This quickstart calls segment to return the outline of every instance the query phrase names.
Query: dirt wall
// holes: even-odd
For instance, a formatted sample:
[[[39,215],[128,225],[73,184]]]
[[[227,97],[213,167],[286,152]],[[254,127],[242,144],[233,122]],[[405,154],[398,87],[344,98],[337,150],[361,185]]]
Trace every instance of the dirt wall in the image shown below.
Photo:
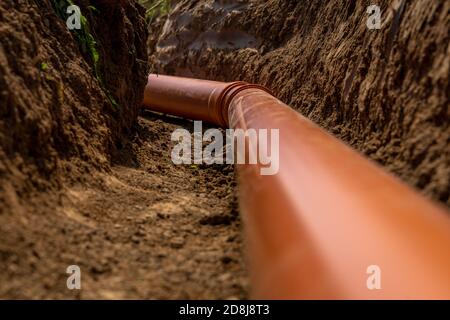
[[[177,3],[163,27],[155,23],[154,32],[161,30],[161,36],[150,44],[155,48],[150,60],[154,69],[162,73],[227,81],[244,80],[269,86],[280,99],[379,163],[411,185],[416,187],[432,198],[450,206],[450,124],[449,91],[450,46],[449,41],[450,19],[450,2],[442,0],[400,1],[376,1],[381,8],[381,29],[370,30],[366,25],[369,15],[366,10],[372,1],[289,1],[285,0],[251,1],[218,0],[196,1],[185,1]]]
[[[70,206],[79,193],[69,192],[74,185],[84,191],[89,184],[102,183],[99,174],[112,173],[110,165],[134,126],[147,77],[146,28],[143,9],[131,1],[76,1],[89,25],[89,33],[95,43],[96,60],[84,34],[84,42],[79,40],[74,31],[69,31],[55,4],[65,4],[64,0],[1,0],[0,5],[0,298],[80,298],[80,292],[68,290],[66,286],[66,267],[75,263],[82,263],[84,279],[94,278],[99,272],[101,263],[109,254],[102,236],[95,223],[76,211],[90,201],[82,198],[74,209]],[[95,286],[92,291],[87,290],[88,295],[105,298]],[[102,208],[96,201],[86,214]],[[108,217],[102,210],[99,216]]]
[[[25,1],[5,0],[0,3],[0,190],[1,210],[7,211],[26,199],[26,193],[57,188],[64,182],[76,181],[97,170],[108,170],[111,158],[122,135],[129,133],[132,125],[136,120],[146,80],[147,68],[146,38],[147,34],[143,9],[130,0],[113,3],[102,1],[76,1],[89,26],[88,31],[94,42],[99,61],[94,61],[91,48],[86,48],[88,44],[76,38],[76,32],[67,29],[65,17],[58,16],[57,7],[68,1],[57,0]]]

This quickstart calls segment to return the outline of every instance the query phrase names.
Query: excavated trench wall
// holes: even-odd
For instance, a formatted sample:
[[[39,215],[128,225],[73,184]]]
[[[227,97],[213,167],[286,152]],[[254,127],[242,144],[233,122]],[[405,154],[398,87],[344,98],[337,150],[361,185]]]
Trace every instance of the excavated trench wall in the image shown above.
[[[99,58],[97,64],[93,61],[92,50],[86,50],[87,42],[77,41],[74,31],[68,31],[65,18],[57,15],[57,8],[64,5],[68,1],[58,0],[1,0],[0,5],[0,211],[12,212],[27,198],[29,193],[57,188],[63,183],[77,181],[97,170],[108,170],[110,161],[123,135],[129,133],[137,117],[148,70],[146,45],[147,29],[144,19],[144,10],[133,1],[75,1],[88,22]]]
[[[211,0],[197,1],[184,0],[177,2],[165,23],[163,19],[155,20],[152,27],[150,40],[152,69],[160,73],[227,81],[242,80],[259,83],[272,89],[279,98],[329,131],[382,165],[431,198],[450,205],[450,124],[449,91],[450,46],[449,41],[450,19],[450,1],[432,0],[410,1],[338,1],[296,1],[280,0],[258,1]],[[370,30],[366,24],[369,17],[367,10],[372,3],[381,7],[381,29]]]

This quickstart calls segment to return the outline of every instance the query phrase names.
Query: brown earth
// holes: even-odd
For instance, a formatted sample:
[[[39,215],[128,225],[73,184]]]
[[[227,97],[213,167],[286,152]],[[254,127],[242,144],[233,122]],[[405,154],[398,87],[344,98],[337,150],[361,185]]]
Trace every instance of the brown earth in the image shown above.
[[[67,186],[58,194],[39,195],[35,200],[32,215],[28,207],[18,207],[19,211],[1,216],[0,277],[0,298],[156,299],[177,299],[211,298],[234,299],[246,297],[247,281],[242,255],[240,224],[237,214],[234,192],[234,176],[232,167],[173,166],[170,157],[170,135],[173,130],[182,127],[192,131],[191,123],[169,118],[159,118],[151,114],[144,114],[137,125],[135,134],[125,141],[109,173],[94,173],[91,182]],[[66,286],[66,267],[74,264],[81,268],[82,290],[69,291]]]
[[[170,134],[175,128],[192,126],[191,122],[157,117],[147,113],[137,122],[139,105],[147,78],[146,29],[141,8],[128,0],[112,5],[106,1],[78,2],[90,23],[100,56],[98,71],[102,83],[97,79],[91,56],[82,51],[48,1],[7,1],[0,3],[0,92],[1,96],[0,139],[0,298],[128,298],[246,298],[247,279],[242,254],[242,243],[234,193],[234,176],[232,167],[175,167],[170,161]],[[82,290],[68,291],[66,268],[75,264],[81,268]],[[96,11],[85,10],[89,5],[95,5]],[[113,107],[110,94],[120,107]]]
[[[66,181],[76,181],[96,170],[107,170],[117,143],[124,134],[128,133],[136,119],[146,80],[147,56],[144,42],[147,36],[145,23],[141,16],[144,12],[134,4],[103,5],[99,2],[83,2],[82,11],[86,12],[100,57],[98,64],[98,77],[94,75],[93,63],[87,54],[81,54],[79,46],[63,21],[55,13],[50,1],[8,1],[2,1],[0,8],[1,29],[0,74],[1,115],[0,122],[0,153],[1,199],[7,204],[1,209],[12,205],[10,194],[15,192],[21,199],[28,191],[45,190],[59,186]],[[94,13],[86,8],[92,3],[99,12]],[[108,19],[114,19],[115,24],[111,27]],[[112,98],[119,104],[115,107],[111,102]]]
[[[177,127],[192,130],[192,122],[146,112],[136,121],[147,69],[143,12],[133,1],[120,1],[113,5],[106,1],[80,1],[97,42],[101,59],[98,68],[104,86],[96,78],[91,57],[81,51],[61,19],[56,16],[49,1],[21,1],[3,0],[0,6],[0,298],[225,298],[246,298],[248,286],[244,260],[240,221],[237,211],[233,168],[228,166],[175,166],[170,162],[171,134]],[[383,1],[383,29],[370,31],[365,28],[366,4],[359,1],[290,1],[180,0],[168,18],[160,17],[151,24],[149,42],[151,67],[159,72],[222,80],[242,79],[267,85],[283,100],[430,196],[448,204],[450,167],[448,90],[449,82],[449,3],[444,1],[397,2],[389,10],[388,1]],[[66,267],[75,264],[81,267],[82,290],[68,291]],[[102,14],[85,10],[92,3]],[[108,95],[112,95],[121,108],[114,108]]]
[[[368,1],[298,1],[276,0],[261,1],[215,0],[196,1],[180,0],[165,24],[155,22],[151,34],[162,34],[157,38],[150,38],[149,44],[153,51],[151,58],[152,69],[162,73],[226,81],[242,80],[261,84],[270,88],[280,99],[379,163],[431,198],[450,205],[450,113],[449,103],[450,83],[450,2],[442,0],[406,1],[377,1],[382,10],[382,30],[369,30],[366,26]]]

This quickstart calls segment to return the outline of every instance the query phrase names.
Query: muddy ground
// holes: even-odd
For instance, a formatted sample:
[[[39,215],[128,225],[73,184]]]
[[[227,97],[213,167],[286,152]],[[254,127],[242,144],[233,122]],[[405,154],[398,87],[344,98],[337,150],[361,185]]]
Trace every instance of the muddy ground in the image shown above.
[[[175,166],[170,162],[171,134],[177,127],[192,130],[192,122],[143,111],[137,119],[139,103],[146,80],[148,47],[150,68],[156,72],[228,81],[240,79],[267,85],[283,100],[433,199],[448,205],[450,188],[449,70],[450,66],[450,9],[448,1],[381,1],[384,19],[382,30],[366,30],[366,1],[287,1],[187,0],[175,1],[169,16],[154,17],[149,28],[148,42],[143,10],[132,1],[121,1],[111,5],[104,1],[78,1],[83,8],[93,5],[104,14],[87,11],[92,33],[98,42],[101,82],[97,77],[91,56],[83,51],[57,15],[50,0],[32,1],[3,0],[0,8],[0,298],[103,298],[107,299],[246,298],[249,290],[233,166]],[[81,267],[83,289],[71,291],[66,288],[66,267],[74,264]]]

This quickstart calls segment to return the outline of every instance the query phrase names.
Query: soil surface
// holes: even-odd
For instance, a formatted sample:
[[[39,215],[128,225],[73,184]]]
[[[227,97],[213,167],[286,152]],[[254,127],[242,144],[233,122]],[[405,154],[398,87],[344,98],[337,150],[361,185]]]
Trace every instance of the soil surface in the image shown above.
[[[197,166],[173,166],[170,157],[170,134],[177,128],[185,128],[192,131],[192,123],[174,118],[162,118],[146,112],[136,125],[136,132],[123,146],[116,156],[111,172],[94,174],[89,183],[77,184],[65,188],[58,194],[40,194],[34,200],[32,213],[29,206],[19,207],[20,211],[1,215],[0,278],[0,298],[62,298],[103,299],[232,299],[245,298],[247,290],[247,277],[244,265],[241,235],[234,190],[234,169],[230,166],[207,167]],[[78,265],[81,269],[83,289],[71,291],[66,288],[66,268],[70,265]]]
[[[89,32],[94,39],[99,57],[98,62],[94,63],[85,41],[76,41],[76,31],[71,33],[66,26],[66,21],[57,15],[53,5],[65,1],[19,1],[7,0],[0,3],[0,40],[0,178],[0,200],[5,203],[1,209],[13,206],[6,190],[17,193],[18,198],[24,199],[27,192],[57,189],[66,182],[73,182],[85,178],[93,171],[108,170],[112,155],[120,139],[131,132],[130,128],[135,123],[146,82],[147,57],[145,41],[147,34],[142,8],[129,1],[112,5],[85,1],[79,6],[89,23]],[[116,23],[105,30],[112,16]],[[95,4],[95,10],[89,9]]]
[[[392,172],[430,197],[445,204],[450,205],[450,1],[430,1],[380,0],[382,24],[380,30],[369,30],[366,25],[369,15],[366,11],[371,1],[298,1],[276,0],[263,1],[213,0],[196,1],[184,0],[178,2],[165,23],[155,23],[150,34],[161,34],[156,38],[151,36],[149,44],[153,51],[151,58],[152,69],[161,73],[226,81],[242,80],[267,86],[283,101]]]
[[[91,56],[67,29],[64,20],[56,14],[53,1],[6,1],[0,3],[0,92],[1,96],[0,143],[0,298],[163,299],[215,298],[234,299],[246,297],[247,281],[235,195],[233,167],[174,166],[171,161],[171,132],[180,127],[191,129],[192,122],[173,118],[160,118],[147,112],[137,121],[138,112],[147,78],[147,29],[144,19],[144,10],[132,1],[77,1],[88,21],[100,57],[97,67]],[[68,290],[66,268],[77,264],[81,270],[81,290]]]
[[[206,0],[175,0],[170,15],[152,19],[148,41],[143,9],[132,1],[77,1],[89,23],[100,57],[97,67],[55,12],[51,0],[25,1],[1,0],[0,8],[0,298],[151,299],[226,299],[247,298],[248,286],[241,227],[237,206],[233,166],[174,166],[170,160],[172,131],[183,127],[192,132],[193,122],[143,111],[138,117],[147,71],[147,46],[152,72],[228,81],[245,80],[268,86],[284,101],[435,200],[449,204],[450,180],[449,76],[450,60],[450,3],[446,1],[382,1],[383,23],[381,30],[368,30],[366,25],[368,1]],[[81,267],[82,290],[68,290],[66,269],[70,264]]]

